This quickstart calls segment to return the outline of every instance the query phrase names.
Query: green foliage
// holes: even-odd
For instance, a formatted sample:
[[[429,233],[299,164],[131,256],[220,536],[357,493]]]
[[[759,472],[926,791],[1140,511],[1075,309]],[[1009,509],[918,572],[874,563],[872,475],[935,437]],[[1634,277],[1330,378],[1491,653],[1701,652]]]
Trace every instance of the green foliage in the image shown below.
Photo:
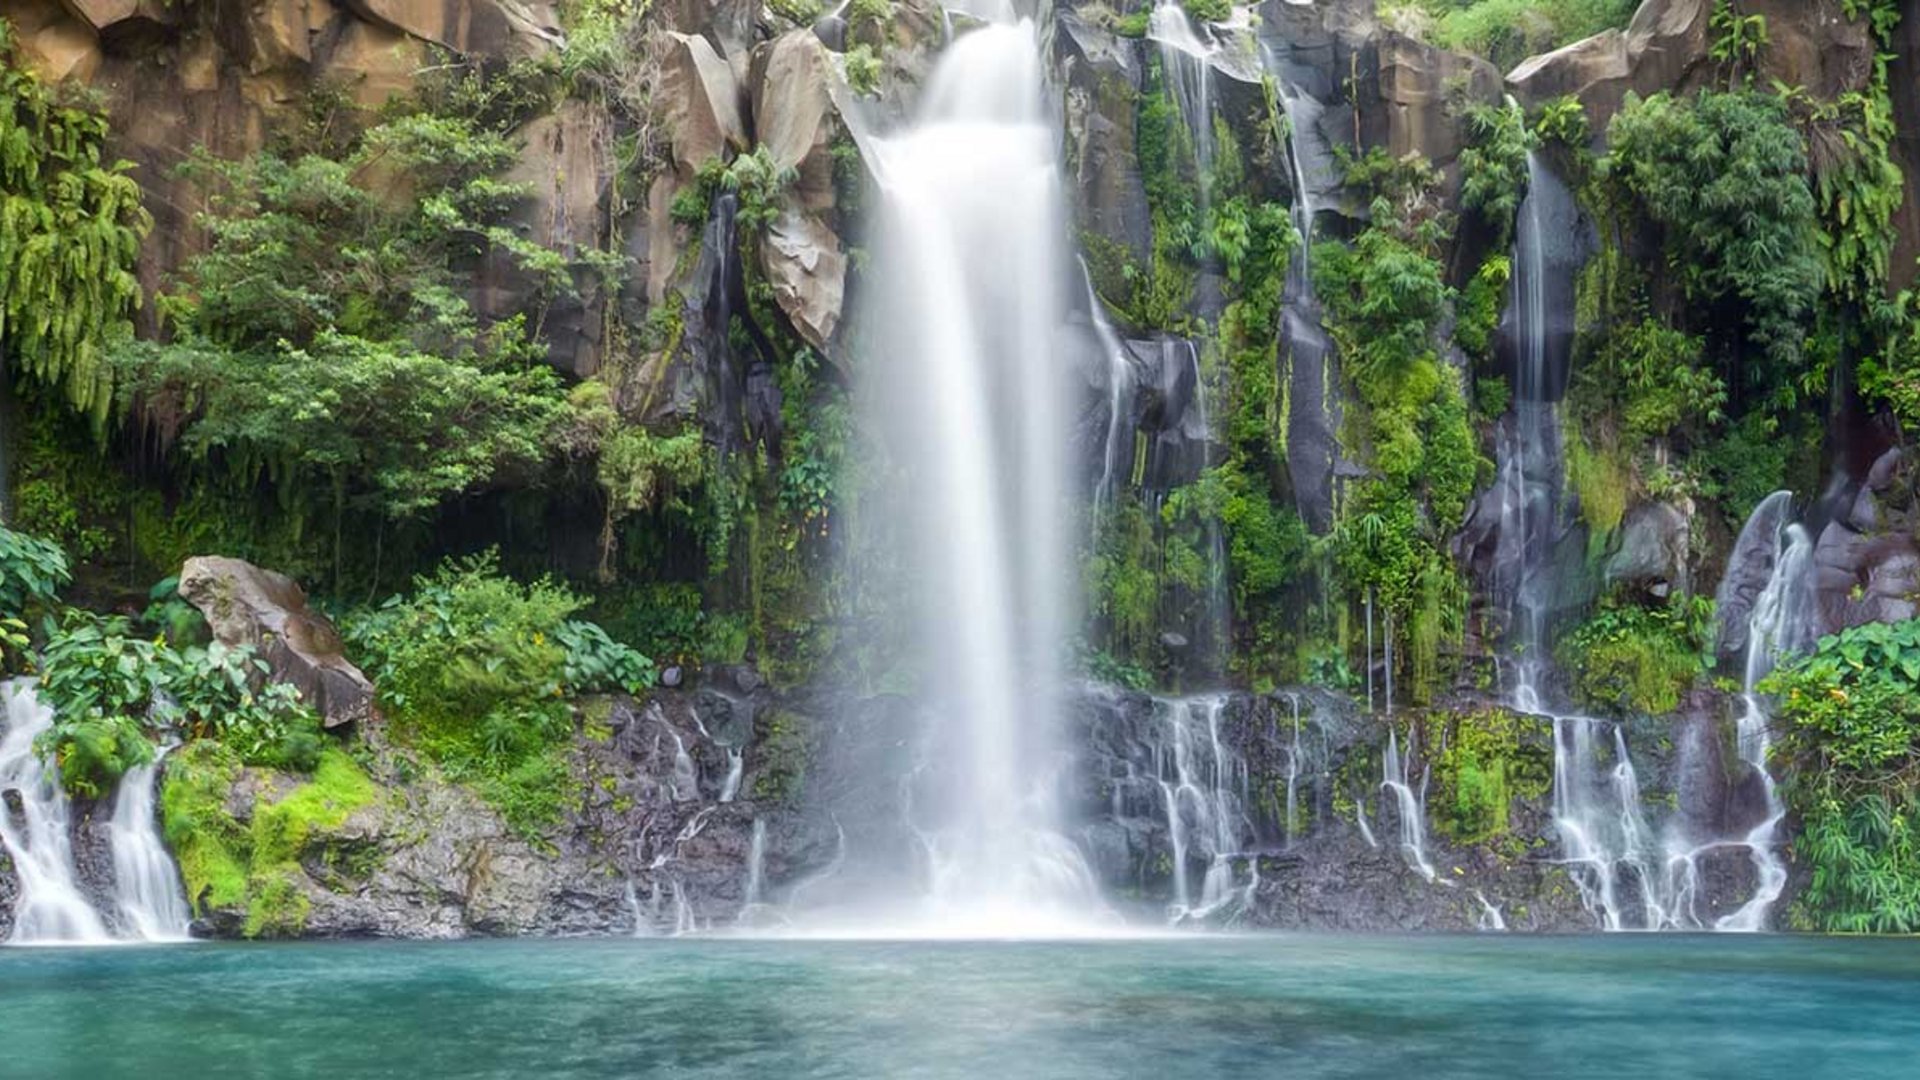
[[[1591,134],[1584,106],[1577,96],[1568,95],[1545,102],[1533,122],[1533,133],[1539,144],[1546,146],[1556,146],[1572,150],[1584,149],[1590,140]]]
[[[126,618],[69,610],[58,625],[49,620],[40,662],[39,694],[56,713],[45,747],[61,762],[64,783],[77,794],[96,796],[108,790],[126,769],[150,759],[151,750],[142,732],[146,723],[178,728],[190,736],[224,738],[247,763],[309,767],[321,748],[318,719],[289,684],[268,681],[268,665],[249,650],[215,645],[176,648],[164,640],[139,637]]]
[[[1589,705],[1619,714],[1661,715],[1677,710],[1682,695],[1708,670],[1714,619],[1712,602],[1704,598],[1676,596],[1664,610],[1614,602],[1605,603],[1591,617],[1561,641],[1556,652],[1562,668],[1574,674],[1574,691]]]
[[[1786,798],[1804,823],[1794,854],[1811,866],[1808,885],[1794,906],[1795,921],[1806,928],[1832,931],[1910,933],[1920,931],[1920,853],[1914,844],[1920,821],[1920,673],[1920,620],[1897,624],[1869,624],[1823,639],[1810,655],[1783,663],[1759,688],[1774,698],[1787,729],[1774,754],[1786,778]]]
[[[1504,255],[1493,255],[1486,260],[1461,292],[1455,310],[1454,342],[1474,361],[1483,367],[1491,364],[1494,359],[1495,338],[1501,313],[1507,295],[1511,271],[1510,259]],[[1496,417],[1505,411],[1505,404],[1485,414]],[[1478,382],[1484,384],[1490,380],[1482,379]]]
[[[591,624],[569,621],[584,601],[547,578],[524,585],[500,575],[495,554],[447,562],[437,573],[417,579],[412,595],[391,597],[378,609],[348,618],[344,635],[378,685],[381,705],[396,736],[440,765],[453,780],[472,784],[516,828],[533,839],[557,818],[574,794],[564,753],[575,724],[565,696],[589,691],[641,689],[653,681],[652,662]]]
[[[51,604],[57,592],[72,580],[65,554],[57,544],[0,526],[0,615],[21,618],[26,616],[30,608]]]
[[[1768,495],[1785,487],[1792,444],[1776,422],[1761,412],[1753,412],[1728,427],[1720,438],[1697,450],[1694,455],[1695,465],[1708,481],[1702,484],[1703,493],[1717,497],[1734,520],[1742,520]]]
[[[101,362],[105,344],[129,331],[129,316],[141,304],[142,291],[132,271],[140,243],[152,225],[127,162],[109,162],[102,156],[108,125],[101,113],[60,88],[45,85],[17,61],[11,24],[0,18],[0,160],[0,359],[36,382],[57,389],[72,408],[91,417],[96,429],[104,427],[113,396],[112,372]]]
[[[1742,80],[1751,81],[1761,53],[1771,44],[1765,17],[1759,14],[1740,15],[1731,0],[1717,0],[1710,21],[1710,28],[1714,36],[1708,54],[1726,70],[1729,86]]]
[[[199,914],[237,910],[242,914],[242,932],[249,937],[295,936],[303,930],[311,907],[301,887],[303,862],[319,844],[338,833],[356,811],[376,803],[379,795],[371,779],[350,756],[335,747],[318,756],[310,778],[277,797],[262,798],[253,808],[250,823],[243,825],[228,808],[240,770],[239,757],[215,740],[197,740],[170,758],[161,793],[162,831],[179,864],[190,905]]]
[[[799,26],[811,26],[825,10],[821,0],[769,0],[768,9],[774,14]]]
[[[1182,6],[1189,17],[1198,22],[1224,22],[1232,16],[1232,6],[1229,0],[1182,0]]]
[[[1510,247],[1514,220],[1525,193],[1528,178],[1527,155],[1535,140],[1518,108],[1477,105],[1467,111],[1468,146],[1460,153],[1462,205],[1492,227],[1492,249],[1502,252]]]
[[[1905,199],[1905,177],[1892,152],[1898,134],[1887,82],[1886,57],[1881,57],[1867,92],[1849,92],[1830,102],[1817,101],[1803,90],[1776,84],[1775,91],[1785,100],[1809,147],[1821,225],[1820,238],[1829,286],[1844,298],[1867,303],[1879,296],[1887,279],[1896,233],[1891,221]]]
[[[879,92],[883,66],[879,55],[869,46],[863,43],[854,46],[844,54],[844,69],[848,83],[858,95],[875,97]]]
[[[1743,310],[1748,337],[1761,357],[1733,385],[1790,396],[1789,377],[1799,366],[1807,319],[1822,283],[1813,194],[1807,186],[1805,153],[1781,102],[1761,94],[1704,92],[1691,101],[1662,94],[1643,100],[1631,98],[1610,125],[1611,152],[1601,165],[1605,183],[1664,232],[1667,270],[1686,300],[1704,312],[1729,302]]]
[[[1637,5],[1635,0],[1418,0],[1419,5],[1438,19],[1432,36],[1437,44],[1487,57],[1503,70],[1509,70],[1529,56],[1540,54],[1611,28],[1624,28]]]
[[[1540,727],[1541,720],[1503,709],[1489,709],[1458,715],[1436,714],[1425,718],[1422,743],[1429,748],[1434,790],[1429,802],[1434,807],[1432,823],[1436,831],[1458,845],[1482,844],[1506,834],[1512,800],[1541,798],[1550,791],[1554,767],[1549,745],[1537,729],[1532,739],[1525,738],[1528,726]]]

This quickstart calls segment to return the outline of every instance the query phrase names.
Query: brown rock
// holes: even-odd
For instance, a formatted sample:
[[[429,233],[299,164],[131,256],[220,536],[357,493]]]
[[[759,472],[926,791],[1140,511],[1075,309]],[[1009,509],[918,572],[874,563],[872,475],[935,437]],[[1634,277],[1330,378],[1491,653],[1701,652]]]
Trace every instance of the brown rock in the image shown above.
[[[308,609],[304,592],[291,578],[237,559],[209,556],[188,558],[180,574],[179,593],[205,615],[216,640],[230,647],[254,647],[270,666],[272,679],[293,684],[331,727],[372,717],[375,691],[370,680],[343,655],[341,638],[328,620]]]
[[[1459,118],[1459,102],[1490,103],[1500,100],[1501,82],[1497,70],[1484,60],[1442,50],[1393,31],[1382,32],[1378,46],[1379,93],[1387,115],[1387,150],[1398,158],[1414,152],[1443,167],[1453,162],[1465,145],[1465,132]]]
[[[741,94],[732,69],[705,38],[669,32],[661,64],[659,100],[664,108],[664,121],[673,161],[682,182],[689,181],[707,161],[725,156],[729,150],[745,150],[749,143],[742,117]]]
[[[815,215],[800,213],[790,207],[770,228],[761,249],[763,266],[778,303],[803,338],[817,348],[824,348],[837,329],[842,312],[847,261],[837,235]]]
[[[1666,90],[1687,91],[1710,85],[1726,76],[1711,58],[1713,0],[1645,0],[1625,31],[1609,31],[1523,62],[1507,78],[1515,96],[1528,106],[1571,94],[1582,101],[1595,134],[1600,136],[1630,91],[1644,97]],[[1756,82],[1764,86],[1776,80],[1829,100],[1865,86],[1871,75],[1876,47],[1861,24],[1843,17],[1838,0],[1745,0],[1741,11],[1766,18],[1770,44],[1761,52]]]
[[[346,5],[362,18],[460,53],[498,58],[516,58],[542,55],[563,41],[558,19],[551,5],[520,0],[345,0]]]

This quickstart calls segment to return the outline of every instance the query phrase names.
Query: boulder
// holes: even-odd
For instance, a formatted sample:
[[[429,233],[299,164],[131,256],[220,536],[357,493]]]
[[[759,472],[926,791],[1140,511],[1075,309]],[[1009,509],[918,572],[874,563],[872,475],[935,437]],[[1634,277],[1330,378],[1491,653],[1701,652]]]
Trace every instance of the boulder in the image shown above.
[[[374,716],[374,689],[370,680],[343,655],[341,638],[330,622],[308,608],[304,591],[288,576],[228,557],[205,556],[188,558],[180,574],[179,593],[205,616],[216,640],[230,647],[253,647],[269,663],[272,678],[294,685],[330,728]]]
[[[747,148],[749,141],[742,117],[742,96],[732,69],[705,38],[668,31],[661,61],[659,101],[663,108],[663,122],[676,171],[681,182],[689,182],[707,161]]]
[[[843,92],[843,82],[832,56],[812,30],[798,28],[763,46],[754,52],[752,109],[758,141],[778,168],[793,170],[795,178],[782,195],[782,214],[769,229],[760,250],[763,271],[774,289],[776,301],[802,338],[815,347],[824,349],[835,333],[842,313],[847,262],[841,240],[830,221],[837,204],[833,145],[843,131],[836,95]]]
[[[1617,548],[1606,564],[1605,577],[1609,584],[1619,583],[1645,589],[1658,596],[1687,591],[1690,585],[1688,561],[1691,510],[1666,503],[1641,503],[1628,512],[1622,527]]]
[[[552,112],[535,118],[520,130],[521,155],[502,179],[525,187],[529,195],[514,211],[512,225],[518,235],[576,260],[601,247],[613,177],[612,127],[604,111],[584,102],[569,99]],[[602,366],[605,302],[597,275],[577,274],[578,295],[553,297],[542,321],[552,365],[579,378],[591,377]],[[520,269],[506,253],[496,252],[485,261],[474,308],[484,316],[498,320],[531,308],[540,300],[544,282]]]
[[[1442,168],[1453,163],[1467,142],[1459,103],[1490,104],[1499,102],[1502,92],[1499,72],[1484,60],[1446,51],[1392,31],[1385,31],[1378,38],[1378,93],[1386,115],[1386,147],[1396,158],[1415,152]]]

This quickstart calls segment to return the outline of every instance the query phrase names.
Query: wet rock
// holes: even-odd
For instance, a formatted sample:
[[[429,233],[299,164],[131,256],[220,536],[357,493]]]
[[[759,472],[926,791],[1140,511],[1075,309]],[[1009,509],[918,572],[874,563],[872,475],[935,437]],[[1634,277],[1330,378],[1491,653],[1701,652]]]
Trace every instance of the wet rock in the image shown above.
[[[179,593],[204,614],[216,640],[230,647],[254,647],[270,666],[272,679],[294,685],[330,728],[373,717],[373,683],[343,655],[340,637],[330,622],[307,607],[305,592],[290,578],[237,559],[214,556],[188,558],[179,576]]]
[[[1151,217],[1137,159],[1135,111],[1143,73],[1137,45],[1098,28],[1071,12],[1060,14],[1053,58],[1065,90],[1065,113],[1069,178],[1074,190],[1073,204],[1079,229],[1117,246],[1127,260],[1144,266],[1151,257],[1152,236]],[[1099,251],[1092,256],[1097,268],[1110,276],[1118,270],[1102,265]],[[1105,288],[1119,287],[1119,281],[1100,281]]]
[[[1643,503],[1632,507],[1623,522],[1617,548],[1607,561],[1604,573],[1608,583],[1629,585],[1662,597],[1675,592],[1684,593],[1690,590],[1688,551],[1690,542],[1691,508],[1665,503]]]

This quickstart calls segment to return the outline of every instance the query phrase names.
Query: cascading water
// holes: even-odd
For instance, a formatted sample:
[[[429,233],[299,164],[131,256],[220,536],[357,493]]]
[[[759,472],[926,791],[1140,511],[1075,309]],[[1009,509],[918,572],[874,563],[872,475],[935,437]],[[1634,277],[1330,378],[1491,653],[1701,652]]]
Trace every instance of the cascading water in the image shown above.
[[[1212,114],[1212,78],[1209,61],[1218,47],[1209,33],[1205,36],[1195,27],[1179,0],[1159,0],[1149,16],[1148,38],[1158,45],[1163,75],[1178,107],[1191,140],[1199,179],[1197,187],[1202,201],[1207,197],[1215,150]]]
[[[1716,921],[1716,930],[1751,932],[1766,929],[1767,916],[1784,889],[1788,873],[1777,852],[1777,831],[1786,811],[1766,762],[1771,746],[1769,705],[1756,688],[1783,657],[1808,647],[1813,636],[1806,590],[1813,549],[1810,534],[1799,524],[1780,525],[1792,495],[1783,491],[1770,496],[1749,522],[1735,550],[1750,542],[1749,530],[1772,533],[1751,538],[1752,542],[1772,543],[1775,553],[1772,573],[1749,613],[1743,675],[1742,711],[1737,722],[1739,756],[1758,778],[1764,793],[1765,815],[1745,836],[1758,881],[1753,896],[1736,911]]]
[[[1383,776],[1381,788],[1394,797],[1399,822],[1400,846],[1410,868],[1430,883],[1436,881],[1437,873],[1426,853],[1424,806],[1427,773],[1423,772],[1418,792],[1412,785],[1410,777],[1410,760],[1417,755],[1416,729],[1410,726],[1407,753],[1404,758],[1401,754],[1396,732],[1389,728],[1389,743],[1383,758]]]
[[[70,808],[57,771],[44,763],[35,749],[35,739],[53,726],[54,710],[40,702],[30,680],[15,680],[0,686],[0,696],[5,698],[6,730],[0,741],[0,792],[17,791],[21,806],[19,815],[0,805],[0,841],[11,860],[19,884],[11,942],[15,944],[99,944],[111,940],[105,925],[78,888],[72,848]]]
[[[1250,780],[1246,765],[1222,738],[1221,725],[1228,695],[1216,695],[1160,702],[1157,707],[1167,726],[1166,742],[1156,769],[1163,795],[1173,860],[1174,901],[1169,913],[1174,922],[1195,921],[1236,914],[1230,906],[1249,903],[1257,880],[1235,881],[1234,861],[1249,852],[1254,840],[1254,826],[1247,812]],[[1197,895],[1191,879],[1191,865],[1202,860],[1207,864]]]
[[[1062,643],[1069,639],[1066,373],[1054,346],[1066,312],[1065,204],[1035,28],[1002,8],[994,24],[961,35],[943,55],[926,85],[913,125],[870,144],[882,208],[875,262],[875,351],[860,389],[867,429],[881,437],[892,465],[888,520],[904,530],[903,583],[916,618],[936,768],[929,770],[934,791],[913,801],[928,841],[930,889],[915,921],[929,932],[1002,934],[1062,929],[1101,909],[1091,871],[1059,830],[1052,780],[1057,771]]]
[[[153,761],[131,768],[121,777],[109,829],[115,876],[115,901],[130,933],[147,941],[186,941],[191,917],[175,865],[157,830],[156,793],[160,764],[170,746],[157,753]]]

